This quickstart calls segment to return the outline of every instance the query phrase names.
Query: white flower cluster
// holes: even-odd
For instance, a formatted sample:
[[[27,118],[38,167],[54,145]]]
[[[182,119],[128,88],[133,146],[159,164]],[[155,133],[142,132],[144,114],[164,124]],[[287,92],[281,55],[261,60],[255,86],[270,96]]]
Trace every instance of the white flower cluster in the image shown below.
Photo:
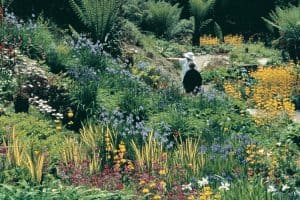
[[[17,73],[30,76],[34,76],[35,75],[40,77],[44,79],[47,79],[46,72],[42,69],[34,65],[36,64],[32,63],[26,63],[25,61],[21,63],[16,65],[15,69],[15,73]],[[26,66],[28,67],[24,67],[24,64],[28,65]]]
[[[36,96],[34,97],[29,99],[29,102],[33,105],[37,107],[40,112],[45,113],[51,114],[53,116],[57,118],[55,119],[63,119],[63,114],[62,114],[58,112],[49,105],[47,104],[48,102],[44,100],[40,99],[38,99],[40,98]]]

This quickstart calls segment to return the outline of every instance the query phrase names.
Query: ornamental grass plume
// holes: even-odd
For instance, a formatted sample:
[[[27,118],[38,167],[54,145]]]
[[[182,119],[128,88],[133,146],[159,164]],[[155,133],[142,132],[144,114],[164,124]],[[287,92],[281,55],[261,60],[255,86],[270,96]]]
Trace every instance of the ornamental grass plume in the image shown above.
[[[134,152],[136,158],[137,164],[141,171],[145,171],[144,165],[146,165],[146,169],[150,171],[154,165],[155,164],[159,164],[164,167],[166,166],[166,160],[161,160],[162,155],[164,155],[162,142],[160,143],[154,138],[154,134],[152,131],[148,136],[147,142],[146,142],[144,146],[140,147],[139,146],[139,145],[132,140],[131,142],[131,146]]]

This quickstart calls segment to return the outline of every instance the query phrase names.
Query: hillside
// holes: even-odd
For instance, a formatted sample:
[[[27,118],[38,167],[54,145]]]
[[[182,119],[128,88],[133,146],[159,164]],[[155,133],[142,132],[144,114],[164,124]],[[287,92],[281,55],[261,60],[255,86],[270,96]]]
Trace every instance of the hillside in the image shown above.
[[[182,200],[186,199],[217,200],[253,199],[266,200],[298,200],[300,196],[300,137],[299,112],[300,108],[298,38],[299,6],[277,7],[284,4],[277,0],[272,14],[263,20],[281,33],[257,32],[251,37],[248,30],[239,34],[225,32],[230,27],[241,27],[235,32],[244,30],[244,26],[230,25],[226,22],[217,23],[221,16],[214,16],[210,12],[219,13],[220,6],[228,7],[216,1],[190,0],[191,18],[183,18],[185,6],[181,1],[149,1],[131,0],[125,4],[117,0],[83,0],[52,4],[78,17],[77,23],[66,26],[62,24],[69,18],[57,22],[47,16],[51,8],[45,12],[45,16],[27,15],[23,19],[11,11],[19,12],[19,2],[1,1],[0,8],[0,199],[161,199]],[[197,64],[194,68],[201,73],[202,85],[198,91],[194,84],[194,92],[187,93],[182,83],[184,60]],[[234,13],[228,11],[223,20],[235,19],[234,23],[239,22]],[[261,13],[274,7],[266,4]],[[39,8],[40,4],[36,2],[34,8]],[[289,18],[289,27],[285,23]],[[247,21],[250,25],[256,22]]]

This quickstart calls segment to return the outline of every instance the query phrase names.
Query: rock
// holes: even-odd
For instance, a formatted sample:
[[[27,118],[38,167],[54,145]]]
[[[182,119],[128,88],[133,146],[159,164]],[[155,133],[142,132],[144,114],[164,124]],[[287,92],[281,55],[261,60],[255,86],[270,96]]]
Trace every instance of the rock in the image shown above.
[[[264,65],[263,66],[267,64],[270,60],[269,58],[260,58],[256,60],[258,61],[256,62],[260,65]]]
[[[209,70],[214,69],[218,67],[225,66],[230,66],[230,61],[229,56],[223,55],[196,55],[194,59],[194,61],[196,64],[198,68],[198,70],[202,71],[203,70]]]

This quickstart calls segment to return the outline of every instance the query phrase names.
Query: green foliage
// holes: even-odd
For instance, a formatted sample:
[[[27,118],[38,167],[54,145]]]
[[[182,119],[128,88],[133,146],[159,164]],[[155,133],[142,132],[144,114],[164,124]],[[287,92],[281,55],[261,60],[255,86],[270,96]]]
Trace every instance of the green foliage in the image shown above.
[[[173,29],[172,32],[172,39],[183,44],[186,44],[186,41],[190,39],[193,33],[194,28],[194,24],[192,20],[190,19],[183,19],[179,21]]]
[[[287,8],[283,8],[277,7],[274,12],[273,10],[270,14],[270,21],[269,19],[263,18],[265,21],[273,27],[278,29],[287,40],[292,40],[292,42],[299,41],[300,39],[300,27],[299,23],[300,17],[300,6],[291,6]]]
[[[145,29],[153,32],[158,36],[164,36],[171,39],[173,30],[179,22],[181,10],[176,3],[174,6],[164,1],[155,1],[151,0],[146,3],[146,8],[147,10],[146,15],[144,21],[144,25]]]
[[[129,114],[133,114],[134,116],[139,118],[139,120],[145,120],[147,117],[148,112],[147,107],[147,100],[144,95],[140,92],[136,90],[138,88],[133,88],[130,90],[126,91],[124,95],[121,98],[119,104],[120,110]]]
[[[73,10],[81,21],[89,28],[92,30],[94,35],[98,39],[102,42],[106,42],[108,35],[112,29],[117,18],[117,15],[122,2],[123,1],[117,0],[69,0],[70,5]]]
[[[225,67],[219,67],[219,68],[212,70],[210,70],[202,71],[201,74],[204,83],[213,83],[215,84],[217,88],[219,88],[223,87],[223,83],[226,78],[230,76],[230,75],[227,68]]]
[[[223,37],[221,29],[219,25],[211,19],[207,19],[209,13],[213,8],[215,4],[216,0],[190,0],[191,13],[194,18],[194,31],[192,40],[192,44],[195,46],[199,46],[200,43],[199,40],[201,33],[202,29],[210,24],[213,24],[216,35],[222,40]]]
[[[48,49],[55,44],[54,36],[53,35],[49,29],[49,24],[44,18],[40,16],[37,21],[36,24],[36,29],[33,29],[33,32],[28,34],[32,34],[30,37],[29,41],[27,41],[30,49],[29,50],[29,55],[34,58],[39,57],[44,57]]]
[[[1,8],[2,7],[7,7],[5,8],[9,7],[9,5],[14,1],[12,0],[1,0],[0,3]]]
[[[299,0],[275,0],[274,4],[276,5],[274,6],[282,7],[287,6],[292,4],[293,5],[297,5],[298,2],[299,4]]]
[[[276,7],[275,11],[272,11],[269,15],[269,19],[263,18],[264,21],[271,27],[268,27],[272,29],[274,28],[279,30],[281,36],[278,40],[283,40],[279,43],[283,46],[282,47],[287,49],[291,55],[291,56],[295,61],[300,58],[299,52],[300,48],[300,6],[291,6],[290,4],[290,7],[284,8]]]
[[[191,0],[190,3],[191,8],[191,12],[195,19],[195,23],[198,24],[205,20],[209,11],[211,11],[211,8],[212,10],[215,3],[215,0]]]
[[[144,11],[146,7],[145,6],[146,2],[145,1],[137,0],[130,0],[125,4],[123,5],[122,10],[123,11],[122,16],[124,16],[124,18],[137,25],[138,26],[140,26],[142,24],[144,15]]]
[[[126,20],[123,26],[123,30],[122,31],[126,41],[131,44],[136,45],[138,45],[141,41],[142,35],[139,29],[135,24],[130,21],[128,21]]]
[[[235,46],[229,54],[232,62],[238,65],[249,64],[258,64],[258,59],[261,58],[266,58],[270,59],[267,64],[279,64],[283,61],[281,61],[280,51],[273,49],[265,47],[263,43],[248,43],[250,44],[245,44],[237,46]],[[246,48],[248,49],[248,53],[245,52]]]
[[[12,114],[9,116],[0,116],[0,122],[1,126],[0,129],[0,133],[1,137],[11,133],[13,127],[15,127],[16,133],[19,138],[24,142],[29,145],[30,144],[32,145],[34,150],[41,151],[45,151],[47,150],[52,158],[58,156],[58,150],[63,140],[63,137],[62,133],[57,134],[55,129],[54,124],[49,121],[41,119],[33,115],[22,113]],[[63,134],[68,134],[71,132],[64,132]]]
[[[53,73],[57,73],[66,71],[68,62],[69,58],[70,60],[71,51],[69,47],[65,45],[61,44],[59,45],[49,49],[47,53],[46,59],[46,63],[50,66],[50,71]]]
[[[294,198],[290,197],[286,194],[281,195],[277,194],[272,194],[272,192],[268,192],[265,185],[263,180],[259,179],[257,179],[252,181],[246,180],[240,180],[236,182],[232,183],[230,190],[225,192],[224,193],[223,195],[225,200],[236,200],[243,199],[247,200],[260,199],[269,200],[278,199],[285,200],[292,199]]]
[[[10,199],[19,200],[37,200],[42,199],[46,200],[61,199],[75,199],[90,200],[94,199],[113,200],[129,200],[135,197],[134,196],[131,191],[124,191],[110,192],[98,189],[92,189],[84,187],[80,187],[64,186],[60,183],[56,181],[48,185],[36,186],[32,186],[24,181],[17,185],[13,185],[5,184],[0,185],[0,198],[4,200]]]
[[[73,79],[70,85],[68,85],[69,94],[71,101],[71,105],[70,105],[75,112],[75,115],[73,119],[74,124],[72,125],[75,130],[81,127],[81,123],[85,121],[89,117],[90,117],[97,112],[99,107],[97,99],[98,90],[99,86],[99,79],[98,75],[94,69],[86,67],[79,67],[71,70],[71,75]]]
[[[16,85],[16,80],[13,78],[12,71],[8,69],[4,68],[0,68],[0,103],[4,103],[4,101],[11,100],[12,98],[14,89]]]

